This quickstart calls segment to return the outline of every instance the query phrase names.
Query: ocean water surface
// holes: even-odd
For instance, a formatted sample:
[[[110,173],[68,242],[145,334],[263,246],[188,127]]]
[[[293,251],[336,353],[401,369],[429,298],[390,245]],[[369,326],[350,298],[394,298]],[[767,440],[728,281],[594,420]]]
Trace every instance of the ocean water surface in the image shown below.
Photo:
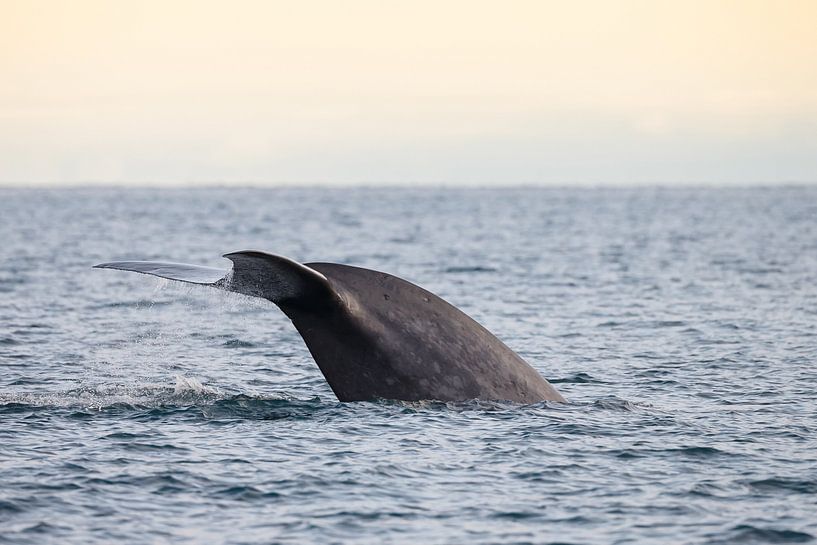
[[[269,543],[668,544],[804,543],[817,541],[817,187],[739,189],[319,189],[0,189],[0,543]],[[171,260],[228,268],[222,252],[257,248],[304,261],[333,261],[387,271],[429,288],[480,321],[554,383],[569,402],[521,406],[502,402],[338,403],[291,323],[275,306],[259,300],[118,271],[90,269],[97,262],[127,259]]]

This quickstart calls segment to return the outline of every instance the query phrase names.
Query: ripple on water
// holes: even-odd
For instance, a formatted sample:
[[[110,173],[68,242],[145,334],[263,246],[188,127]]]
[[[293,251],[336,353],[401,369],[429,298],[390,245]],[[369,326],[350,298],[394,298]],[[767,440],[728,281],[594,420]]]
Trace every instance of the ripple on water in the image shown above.
[[[817,494],[817,481],[813,480],[786,478],[770,478],[766,479],[750,481],[747,484],[754,489],[760,492],[769,493],[780,493],[784,494],[792,492],[803,494]]]
[[[761,527],[750,525],[739,525],[730,529],[728,537],[719,537],[708,542],[714,545],[769,543],[808,543],[814,541],[814,536],[808,533],[789,529],[783,529],[767,527]]]
[[[159,190],[149,189],[0,190],[0,227],[6,258],[0,265],[0,542],[37,545],[44,543],[335,543],[603,544],[814,543],[817,446],[813,392],[817,195],[814,188],[741,189],[669,188],[607,189],[257,189]],[[288,319],[270,305],[207,290],[163,289],[144,277],[88,268],[104,260],[138,256],[219,265],[218,253],[247,245],[297,257],[357,264],[410,278],[468,309],[562,389],[571,403],[522,406],[489,402],[338,403]]]
[[[554,383],[576,383],[580,384],[593,383],[604,383],[604,381],[596,378],[590,374],[585,372],[580,372],[568,377],[564,377],[560,378],[558,377],[549,379],[549,382]]]
[[[230,339],[230,340],[223,342],[221,346],[228,348],[254,348],[258,346],[257,344],[247,341],[236,339]]]

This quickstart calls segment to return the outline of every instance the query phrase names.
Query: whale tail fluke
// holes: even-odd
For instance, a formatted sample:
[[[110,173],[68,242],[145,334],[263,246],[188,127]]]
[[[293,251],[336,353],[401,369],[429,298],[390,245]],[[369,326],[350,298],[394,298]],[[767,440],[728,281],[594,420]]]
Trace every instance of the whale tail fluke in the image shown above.
[[[240,251],[223,255],[233,262],[233,269],[225,279],[223,288],[235,292],[267,299],[280,306],[285,305],[306,307],[332,298],[334,293],[326,277],[318,271],[285,257],[258,251]]]
[[[216,268],[186,264],[167,262],[139,261],[122,261],[118,262],[110,262],[94,265],[94,268],[101,268],[131,271],[155,276],[172,280],[203,285],[215,285],[226,277],[230,271]]]
[[[102,263],[93,267],[138,272],[176,281],[210,286],[250,296],[265,298],[279,305],[305,306],[332,296],[332,290],[325,276],[311,268],[290,259],[284,257],[257,251],[240,251],[226,254],[222,256],[232,261],[234,267],[230,270],[186,264],[167,262],[137,261],[126,261]]]

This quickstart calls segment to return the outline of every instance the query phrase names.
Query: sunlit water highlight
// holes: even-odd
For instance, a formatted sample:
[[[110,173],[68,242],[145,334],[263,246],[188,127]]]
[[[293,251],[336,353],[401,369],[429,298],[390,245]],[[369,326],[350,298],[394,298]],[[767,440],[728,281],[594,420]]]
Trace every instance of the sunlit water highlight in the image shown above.
[[[426,189],[0,190],[0,543],[43,543],[804,543],[817,537],[817,369],[817,189],[472,190]],[[523,406],[497,402],[337,403],[287,318],[263,301],[160,281],[139,275],[89,269],[96,262],[130,258],[175,260],[227,268],[219,253],[248,248],[268,250],[302,260],[336,261],[388,271],[427,287],[474,316],[551,379],[570,403]]]

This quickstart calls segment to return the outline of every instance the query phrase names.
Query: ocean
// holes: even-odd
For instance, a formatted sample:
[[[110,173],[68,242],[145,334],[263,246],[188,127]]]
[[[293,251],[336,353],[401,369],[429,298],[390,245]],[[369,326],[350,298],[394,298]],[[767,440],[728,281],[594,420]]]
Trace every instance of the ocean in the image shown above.
[[[803,543],[816,541],[817,518],[817,186],[770,188],[230,188],[162,189],[152,188],[0,189],[0,543],[463,544],[674,544]],[[338,402],[291,323],[275,306],[265,301],[130,273],[90,268],[98,262],[129,259],[176,261],[228,268],[222,253],[255,248],[302,261],[331,261],[386,271],[432,290],[482,323],[550,380],[569,402],[520,405],[502,402]]]

